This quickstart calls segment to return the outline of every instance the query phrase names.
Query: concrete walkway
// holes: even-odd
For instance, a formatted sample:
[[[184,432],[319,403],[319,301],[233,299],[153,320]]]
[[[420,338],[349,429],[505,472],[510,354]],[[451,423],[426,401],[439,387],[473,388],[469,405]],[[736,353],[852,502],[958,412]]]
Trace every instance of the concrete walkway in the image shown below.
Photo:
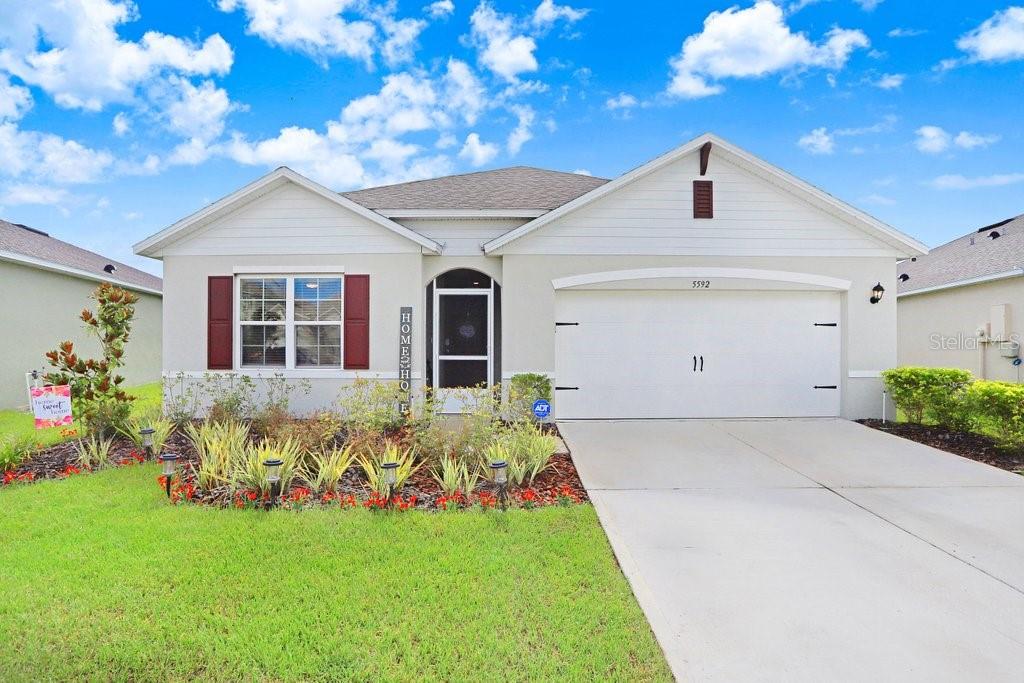
[[[842,420],[774,420],[770,421],[641,421],[561,423],[560,427],[617,556],[678,679],[737,681],[821,680],[1020,681],[1024,675],[1024,478]]]

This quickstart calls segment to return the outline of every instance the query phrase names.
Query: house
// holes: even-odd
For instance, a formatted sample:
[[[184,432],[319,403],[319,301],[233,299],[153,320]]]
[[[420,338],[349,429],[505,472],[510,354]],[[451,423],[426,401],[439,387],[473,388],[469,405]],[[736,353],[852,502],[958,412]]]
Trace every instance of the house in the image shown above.
[[[6,304],[0,314],[0,329],[4,330],[4,352],[0,357],[0,409],[28,407],[26,373],[50,369],[43,354],[55,348],[60,341],[71,340],[86,354],[99,356],[99,343],[87,334],[79,317],[82,309],[95,304],[88,298],[100,282],[108,282],[130,290],[140,297],[123,373],[128,386],[158,380],[160,376],[162,285],[160,278],[50,236],[45,232],[20,224],[0,220],[0,296]]]
[[[313,390],[298,409],[328,404],[357,376],[394,380],[407,369],[413,384],[431,386],[447,399],[453,388],[497,383],[521,372],[545,373],[555,380],[554,414],[561,419],[590,418],[789,416],[869,416],[881,412],[880,371],[896,364],[896,319],[895,290],[897,260],[927,253],[924,245],[714,135],[705,134],[613,180],[521,167],[459,175],[344,193],[336,193],[283,167],[135,245],[137,253],[163,260],[165,288],[164,371],[198,381],[207,370],[308,380]]]
[[[900,365],[958,367],[972,371],[979,378],[1016,382],[1021,381],[1021,365],[1018,361],[1023,318],[1014,321],[1014,316],[1024,315],[1024,214],[982,228],[934,249],[929,254],[901,262],[898,267],[898,349]]]

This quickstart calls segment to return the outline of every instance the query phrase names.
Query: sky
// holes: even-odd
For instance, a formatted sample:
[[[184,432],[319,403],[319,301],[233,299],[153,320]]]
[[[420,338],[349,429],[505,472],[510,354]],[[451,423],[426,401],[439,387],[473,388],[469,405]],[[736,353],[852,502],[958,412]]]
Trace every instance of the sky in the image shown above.
[[[1024,211],[1024,7],[1001,2],[910,2],[895,0],[687,1],[421,0],[417,2],[358,0],[37,0],[0,0],[0,217],[48,231],[55,236],[158,274],[160,262],[132,255],[131,245],[284,164],[337,191],[511,165],[526,165],[613,178],[709,130],[932,246]]]

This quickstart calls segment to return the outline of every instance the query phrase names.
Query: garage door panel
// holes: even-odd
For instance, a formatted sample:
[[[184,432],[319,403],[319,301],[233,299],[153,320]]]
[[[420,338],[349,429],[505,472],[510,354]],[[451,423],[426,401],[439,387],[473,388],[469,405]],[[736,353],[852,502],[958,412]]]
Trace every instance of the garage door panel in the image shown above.
[[[560,418],[833,416],[839,413],[839,390],[815,389],[814,385],[838,385],[840,368],[840,327],[816,327],[814,323],[838,323],[839,296],[831,292],[726,292],[610,291],[559,291],[555,302],[559,320],[579,324],[556,328],[556,374],[559,386],[579,388],[558,391],[556,410]]]

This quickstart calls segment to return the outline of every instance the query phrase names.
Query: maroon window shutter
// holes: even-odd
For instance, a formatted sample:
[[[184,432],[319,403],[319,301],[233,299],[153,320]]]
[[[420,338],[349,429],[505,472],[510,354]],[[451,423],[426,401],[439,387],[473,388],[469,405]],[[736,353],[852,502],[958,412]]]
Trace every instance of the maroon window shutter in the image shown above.
[[[344,298],[344,333],[343,348],[345,369],[369,369],[369,275],[361,274],[357,275],[345,275]]]
[[[693,217],[696,219],[706,218],[707,219],[713,218],[713,186],[712,181],[707,181],[695,180],[693,183]]]
[[[208,357],[208,370],[233,369],[233,276],[208,276],[208,333],[207,337]]]

